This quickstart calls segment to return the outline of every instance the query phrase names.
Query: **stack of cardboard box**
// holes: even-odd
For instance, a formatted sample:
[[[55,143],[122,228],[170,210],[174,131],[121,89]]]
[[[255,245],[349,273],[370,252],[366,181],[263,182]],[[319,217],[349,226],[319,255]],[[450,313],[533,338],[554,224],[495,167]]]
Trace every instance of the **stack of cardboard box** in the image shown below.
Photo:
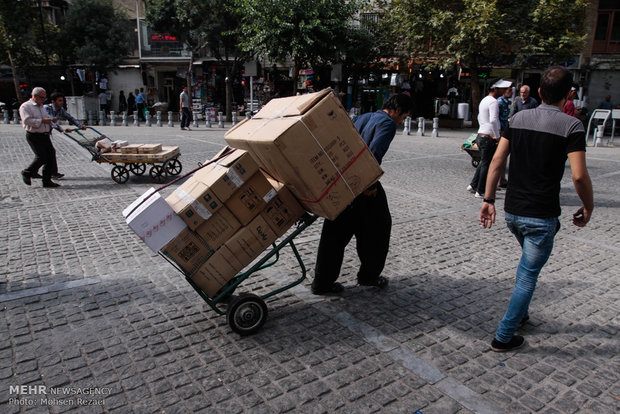
[[[235,275],[249,264],[290,228],[305,211],[285,186],[267,175],[246,151],[234,150],[227,154],[221,153],[215,156],[220,159],[195,173],[163,201],[157,192],[132,213],[140,199],[126,210],[125,216],[130,227],[155,251],[160,251],[179,266],[208,296],[214,297],[219,289]],[[156,223],[158,237],[155,243],[152,223]],[[152,194],[154,190],[144,195],[142,200]]]

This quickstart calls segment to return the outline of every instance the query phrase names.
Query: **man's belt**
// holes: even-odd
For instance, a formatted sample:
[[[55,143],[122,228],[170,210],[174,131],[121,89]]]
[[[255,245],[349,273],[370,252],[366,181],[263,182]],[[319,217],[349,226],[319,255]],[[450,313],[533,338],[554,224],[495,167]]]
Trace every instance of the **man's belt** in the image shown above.
[[[487,134],[476,134],[479,136],[489,138],[494,140],[497,141],[498,139],[494,137]]]

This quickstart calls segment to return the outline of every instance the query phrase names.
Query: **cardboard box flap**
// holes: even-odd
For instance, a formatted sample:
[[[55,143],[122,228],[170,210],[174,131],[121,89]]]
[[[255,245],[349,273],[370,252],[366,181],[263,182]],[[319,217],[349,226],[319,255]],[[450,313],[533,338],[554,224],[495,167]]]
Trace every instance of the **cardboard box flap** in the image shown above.
[[[277,122],[266,120],[257,119],[255,117],[240,125],[237,125],[234,130],[230,130],[226,133],[225,138],[230,145],[237,147],[243,146],[243,142],[248,141],[257,141],[272,142],[274,136],[279,136],[297,124],[298,120],[294,118],[286,119],[278,119]],[[256,153],[253,151],[253,157],[256,158]]]
[[[315,93],[276,99],[270,101],[252,118],[262,119],[279,117],[303,115],[319,101],[332,92],[332,88],[327,88],[323,90]]]

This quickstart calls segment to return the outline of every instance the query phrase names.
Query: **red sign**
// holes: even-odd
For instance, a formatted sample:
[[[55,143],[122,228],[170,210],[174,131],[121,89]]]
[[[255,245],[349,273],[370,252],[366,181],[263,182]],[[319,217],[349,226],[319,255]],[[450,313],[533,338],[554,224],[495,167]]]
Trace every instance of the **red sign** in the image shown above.
[[[150,39],[151,43],[158,43],[177,42],[178,40],[176,36],[173,36],[168,33],[154,33],[156,34],[151,34]]]

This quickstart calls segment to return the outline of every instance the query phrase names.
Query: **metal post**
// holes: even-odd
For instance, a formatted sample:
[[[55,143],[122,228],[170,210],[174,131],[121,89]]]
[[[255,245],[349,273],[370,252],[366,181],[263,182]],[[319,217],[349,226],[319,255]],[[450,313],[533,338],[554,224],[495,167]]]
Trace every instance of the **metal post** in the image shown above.
[[[232,114],[232,126],[235,126],[236,125],[238,121],[237,119],[237,115],[236,111],[233,111]]]
[[[10,117],[9,110],[4,110],[4,123],[6,124],[10,124]]]
[[[145,124],[147,127],[151,127],[151,116],[150,111],[147,111],[145,115]]]
[[[156,114],[156,124],[158,127],[162,127],[162,115],[161,111],[157,111]]]
[[[432,129],[431,137],[438,137],[438,128],[439,118],[435,117],[434,119],[433,117],[433,131]]]
[[[138,111],[134,111],[133,113],[134,123],[133,122],[134,126],[140,127],[139,126],[139,120]]]
[[[418,130],[416,135],[419,136],[424,136],[424,129],[423,131],[424,125],[424,119],[423,117],[419,117],[418,120]]]
[[[172,111],[168,111],[168,126],[170,127],[174,127],[173,117],[173,113]]]
[[[210,114],[206,113],[206,127],[211,129],[212,125]]]
[[[410,135],[411,127],[411,117],[409,116],[408,115],[405,119],[404,124],[403,135]]]
[[[246,110],[246,113],[245,114],[247,119],[251,119],[252,117],[252,116],[251,112],[250,112]]]
[[[218,127],[220,128],[224,128],[223,112],[218,112]]]
[[[122,116],[122,125],[124,126],[128,126],[128,116],[127,111],[123,111]]]
[[[193,111],[192,116],[193,114],[193,121],[192,125],[196,128],[198,128],[199,127],[197,117],[198,119],[198,113],[197,111]]]
[[[14,109],[13,112],[13,116],[14,124],[18,124],[20,123],[19,112],[17,109]]]
[[[250,104],[249,106],[250,110],[250,114],[253,114],[253,76],[250,76]]]
[[[115,111],[110,111],[110,125],[112,126],[116,126],[116,116]]]

